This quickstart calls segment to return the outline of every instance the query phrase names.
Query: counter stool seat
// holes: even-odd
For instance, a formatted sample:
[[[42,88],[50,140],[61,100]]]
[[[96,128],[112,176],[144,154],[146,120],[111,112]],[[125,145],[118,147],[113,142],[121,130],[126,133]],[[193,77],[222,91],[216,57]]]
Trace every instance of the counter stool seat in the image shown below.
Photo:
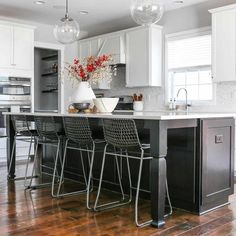
[[[83,154],[84,152],[87,153],[87,160],[89,165],[89,169],[92,164],[91,161],[94,157],[95,152],[96,144],[104,143],[104,140],[98,140],[92,138],[92,134],[89,123],[88,118],[82,117],[64,117],[63,121],[64,125],[65,135],[65,142],[64,153],[63,157],[61,175],[59,185],[57,193],[57,197],[69,196],[70,195],[86,193],[87,191],[87,202],[86,204],[88,209],[91,209],[89,202],[89,194],[91,190],[90,183],[88,188],[88,181],[85,169]],[[72,149],[80,151],[80,158],[84,181],[86,188],[78,191],[64,193],[60,193],[62,183],[65,164],[66,158],[68,158],[67,149]]]
[[[13,161],[13,156],[16,148],[16,144],[17,140],[20,141],[29,142],[30,144],[27,157],[26,167],[25,172],[25,176],[23,177],[18,177],[13,180],[20,180],[25,179],[25,180],[24,184],[26,188],[26,182],[27,178],[31,178],[31,176],[27,176],[28,172],[28,168],[30,160],[30,155],[32,147],[32,144],[35,143],[35,140],[38,135],[37,131],[34,129],[32,129],[30,124],[28,121],[26,116],[24,115],[12,115],[11,118],[15,134],[14,136],[13,147],[11,154],[10,161],[8,168],[8,172],[11,170]]]
[[[53,117],[47,116],[35,116],[34,118],[38,135],[36,142],[35,155],[33,167],[32,174],[29,186],[30,189],[33,189],[46,186],[51,185],[51,193],[52,197],[56,197],[56,195],[54,192],[55,179],[57,176],[59,181],[59,176],[57,168],[58,168],[58,160],[59,158],[61,165],[62,163],[60,155],[60,149],[64,141],[64,132],[60,123],[56,122]],[[52,182],[40,184],[32,185],[33,174],[36,172],[36,164],[38,157],[37,158],[38,152],[38,146],[39,144],[43,144],[53,146],[51,147],[56,147],[56,154],[54,158],[54,165],[53,169]],[[40,164],[40,168],[44,167],[50,169],[52,169],[50,167]],[[42,170],[40,170],[40,174],[42,174]]]
[[[101,171],[98,188],[97,195],[94,206],[94,211],[99,211],[121,206],[130,203],[132,199],[132,190],[133,188],[131,180],[130,164],[129,161],[131,159],[135,159],[139,161],[136,191],[135,204],[135,222],[137,226],[143,226],[148,225],[153,221],[150,220],[140,223],[139,220],[138,208],[139,204],[139,199],[140,185],[142,173],[143,165],[143,161],[150,160],[153,158],[145,154],[145,150],[147,150],[150,148],[150,144],[141,144],[139,138],[137,129],[134,120],[128,119],[103,119],[103,124],[104,136],[106,143],[104,150],[104,155],[103,155]],[[107,154],[108,155],[115,158],[116,166],[122,197],[120,201],[106,203],[98,205],[100,196],[105,162]],[[118,162],[118,157],[126,159],[128,173],[129,193],[129,197],[127,201],[125,198],[121,179],[120,168]],[[170,208],[170,214],[172,213],[172,209],[168,191],[168,186],[166,181],[166,186],[167,196]],[[140,153],[140,156],[129,155],[135,151]],[[114,147],[109,149],[108,147]]]

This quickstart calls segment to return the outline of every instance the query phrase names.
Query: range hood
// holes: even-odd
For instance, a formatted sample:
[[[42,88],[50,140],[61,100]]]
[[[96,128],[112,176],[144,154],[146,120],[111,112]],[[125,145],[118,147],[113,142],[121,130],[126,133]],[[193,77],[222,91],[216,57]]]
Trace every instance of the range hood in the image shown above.
[[[106,55],[111,54],[113,58],[112,65],[123,65],[126,63],[125,46],[125,39],[124,35],[115,35],[111,36],[98,39],[100,40],[100,47],[98,52],[98,56],[100,56],[106,54]]]

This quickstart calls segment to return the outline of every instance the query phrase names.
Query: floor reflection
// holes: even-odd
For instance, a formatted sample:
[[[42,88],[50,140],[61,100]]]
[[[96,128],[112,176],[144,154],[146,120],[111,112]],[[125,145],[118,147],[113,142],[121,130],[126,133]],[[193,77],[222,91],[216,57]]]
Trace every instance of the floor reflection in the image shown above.
[[[167,219],[165,227],[159,230],[151,227],[137,228],[134,222],[134,206],[133,204],[119,208],[102,212],[92,212],[87,210],[85,206],[85,196],[81,195],[59,199],[52,199],[50,193],[50,188],[41,189],[29,191],[24,189],[24,181],[15,181],[7,182],[7,174],[6,167],[2,166],[0,170],[1,175],[0,184],[0,235],[46,235],[62,235],[66,236],[71,235],[89,235],[93,236],[100,235],[106,236],[115,235],[141,236],[160,235],[224,235],[236,235],[236,194],[230,197],[231,204],[209,213],[200,217],[183,211],[174,211],[174,215]],[[149,211],[150,203],[143,201],[141,205],[141,215],[143,219],[149,218]],[[104,191],[104,201],[109,200],[112,196]],[[96,195],[92,195],[93,201]],[[24,166],[18,168],[23,170]]]

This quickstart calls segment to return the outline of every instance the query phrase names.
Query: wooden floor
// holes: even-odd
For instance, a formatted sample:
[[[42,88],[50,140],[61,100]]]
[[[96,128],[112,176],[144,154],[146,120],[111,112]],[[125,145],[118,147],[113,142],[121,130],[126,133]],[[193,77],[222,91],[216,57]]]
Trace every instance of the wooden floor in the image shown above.
[[[174,215],[167,219],[165,227],[158,229],[150,227],[141,228],[137,228],[134,223],[134,204],[117,209],[96,213],[88,211],[85,206],[85,195],[69,197],[58,200],[50,198],[50,188],[30,191],[24,191],[23,181],[7,182],[6,175],[6,167],[0,167],[0,236],[10,235],[43,236],[64,235],[62,236],[79,235],[94,236],[98,235],[105,236],[119,236],[128,235],[126,236],[165,235],[206,235],[217,236],[236,235],[236,195],[231,197],[231,204],[200,217],[192,214],[181,211],[174,211]],[[141,213],[144,218],[148,218],[149,206],[148,202],[141,203]],[[102,195],[107,196],[105,191]]]

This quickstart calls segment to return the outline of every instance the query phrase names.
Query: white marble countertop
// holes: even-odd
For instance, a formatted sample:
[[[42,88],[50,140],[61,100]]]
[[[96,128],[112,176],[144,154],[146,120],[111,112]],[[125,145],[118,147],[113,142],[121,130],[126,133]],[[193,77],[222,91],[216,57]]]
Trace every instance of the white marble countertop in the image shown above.
[[[116,111],[112,113],[75,113],[77,114],[71,113],[48,113],[44,112],[26,113],[5,112],[4,115],[21,115],[42,116],[52,116],[63,117],[67,116],[72,117],[78,117],[99,118],[121,118],[132,119],[153,120],[175,120],[196,119],[218,118],[236,118],[236,113],[214,112],[208,112],[210,113],[202,112],[166,112],[162,111],[158,112],[146,112],[120,111]]]

